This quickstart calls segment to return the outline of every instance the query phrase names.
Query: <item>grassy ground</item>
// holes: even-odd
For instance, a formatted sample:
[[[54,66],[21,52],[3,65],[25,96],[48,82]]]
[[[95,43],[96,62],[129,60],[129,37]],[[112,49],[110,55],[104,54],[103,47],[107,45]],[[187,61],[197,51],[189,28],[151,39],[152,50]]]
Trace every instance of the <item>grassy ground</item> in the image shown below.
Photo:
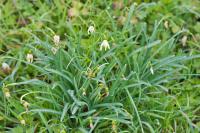
[[[200,4],[199,0],[164,0],[154,1],[146,0],[145,2],[129,0],[114,1],[108,0],[95,0],[91,1],[81,0],[37,0],[0,0],[0,62],[2,66],[0,73],[0,131],[4,132],[23,133],[41,132],[58,133],[90,133],[94,132],[101,133],[135,132],[142,133],[156,132],[167,133],[187,133],[192,132],[196,133],[200,131],[200,10]],[[94,26],[94,33],[92,29],[88,33],[88,27]],[[105,46],[111,47],[104,50]]]

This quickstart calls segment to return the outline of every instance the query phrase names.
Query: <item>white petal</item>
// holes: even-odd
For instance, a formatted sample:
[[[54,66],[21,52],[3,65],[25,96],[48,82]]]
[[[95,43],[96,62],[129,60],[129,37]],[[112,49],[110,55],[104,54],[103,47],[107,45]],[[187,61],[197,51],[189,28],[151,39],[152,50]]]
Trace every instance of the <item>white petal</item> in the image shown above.
[[[108,44],[107,48],[108,46],[108,49],[110,49],[110,45]]]

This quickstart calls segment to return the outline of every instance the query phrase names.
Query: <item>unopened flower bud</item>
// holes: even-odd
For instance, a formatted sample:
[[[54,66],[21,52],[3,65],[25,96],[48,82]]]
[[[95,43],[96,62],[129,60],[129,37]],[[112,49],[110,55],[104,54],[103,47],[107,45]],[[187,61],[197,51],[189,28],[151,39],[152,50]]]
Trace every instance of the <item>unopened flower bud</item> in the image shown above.
[[[10,66],[6,63],[4,63],[6,62],[2,63],[2,70],[5,74],[9,74],[11,71],[11,70]]]
[[[94,128],[93,121],[92,123],[92,118],[91,117],[89,118],[90,128]]]
[[[185,34],[181,40],[182,45],[185,46],[186,46],[187,40],[187,36]]]
[[[167,30],[169,27],[169,22],[167,21],[164,22],[164,26]]]

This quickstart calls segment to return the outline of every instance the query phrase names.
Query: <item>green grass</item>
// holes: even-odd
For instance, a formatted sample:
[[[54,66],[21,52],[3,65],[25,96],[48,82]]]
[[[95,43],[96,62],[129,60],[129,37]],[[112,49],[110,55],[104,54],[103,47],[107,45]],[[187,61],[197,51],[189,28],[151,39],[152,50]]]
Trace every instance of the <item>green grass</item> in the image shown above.
[[[39,1],[13,0],[13,1],[0,1],[0,64],[5,62],[10,66],[11,70],[7,72],[2,68],[0,72],[0,121],[0,131],[18,133],[24,132],[75,133],[90,133],[95,132],[99,133],[138,132],[166,133],[170,132],[185,133],[193,132],[196,133],[200,131],[200,51],[200,2],[197,0],[171,0],[149,1],[144,2],[138,1],[130,1],[124,0],[122,3],[109,0],[77,1],[67,0],[49,0]],[[103,40],[107,40],[111,49],[101,51],[100,46]],[[54,35],[60,35],[60,41],[59,46],[55,45],[53,39]],[[95,32],[91,34],[87,34],[88,26],[95,26]],[[27,61],[26,56],[31,53],[35,57],[32,63]],[[52,51],[52,47],[57,48],[56,55]],[[184,35],[187,39],[184,44]],[[10,97],[6,96],[9,92]]]

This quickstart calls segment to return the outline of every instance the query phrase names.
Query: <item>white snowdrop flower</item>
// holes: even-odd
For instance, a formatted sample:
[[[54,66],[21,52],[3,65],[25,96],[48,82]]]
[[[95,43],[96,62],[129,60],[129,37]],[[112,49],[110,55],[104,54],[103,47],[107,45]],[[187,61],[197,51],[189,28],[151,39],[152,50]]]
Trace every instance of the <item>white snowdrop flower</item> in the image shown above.
[[[88,31],[87,30],[88,34],[92,33],[91,34],[95,32],[95,30],[94,26],[89,26]]]
[[[23,105],[26,109],[27,108],[31,105],[27,102],[24,102]]]
[[[187,38],[187,36],[185,34],[181,40],[182,45],[185,46],[186,46]]]
[[[103,41],[100,46],[100,50],[101,52],[104,47],[105,51],[108,49],[110,49],[110,46],[107,40],[103,40]]]
[[[151,65],[150,70],[150,71],[153,76],[154,72],[153,67]]]
[[[54,35],[53,40],[56,46],[58,46],[58,45],[60,41],[60,36],[58,35]]]
[[[84,96],[86,96],[86,92],[84,90],[82,94]]]
[[[86,90],[85,88],[81,88],[82,91],[82,95],[85,96],[87,95]]]
[[[51,50],[55,56],[56,52],[57,54],[58,49],[54,47],[52,47]]]
[[[28,108],[30,105],[28,102],[23,100],[22,102],[21,100],[21,103],[24,107],[26,110],[26,112],[28,112]]]
[[[19,122],[23,125],[27,124],[26,123],[24,119],[23,119]]]
[[[32,63],[33,61],[33,54],[27,54],[26,58],[29,63]]]
[[[86,96],[86,90],[84,88],[82,94],[84,96]]]

